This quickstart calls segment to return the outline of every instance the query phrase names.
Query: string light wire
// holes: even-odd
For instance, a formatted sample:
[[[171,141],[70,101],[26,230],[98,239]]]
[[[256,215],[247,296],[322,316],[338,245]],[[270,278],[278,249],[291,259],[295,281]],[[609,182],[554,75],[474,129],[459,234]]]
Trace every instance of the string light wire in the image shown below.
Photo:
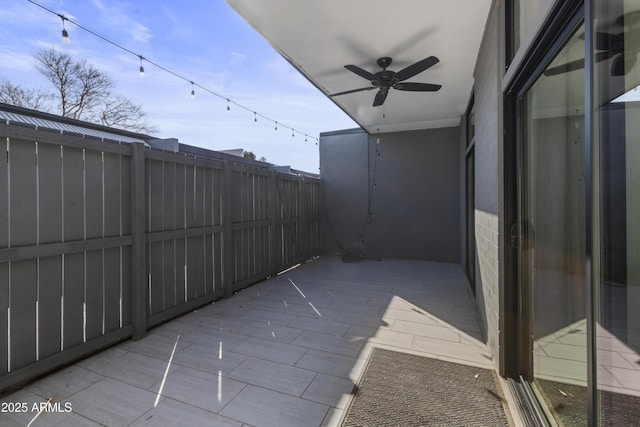
[[[254,122],[257,122],[257,117],[275,123],[275,130],[278,130],[278,125],[284,128],[292,130],[292,134],[299,133],[302,135],[303,133],[294,129],[293,127],[287,126],[265,115],[261,114],[222,95],[208,88],[203,86],[184,76],[128,48],[110,39],[51,9],[46,6],[39,3],[34,0],[26,0],[30,3],[48,12],[60,17],[63,24],[63,35],[66,31],[64,25],[65,21],[70,23],[90,34],[126,52],[139,58],[141,63],[140,69],[140,74],[144,76],[144,70],[142,63],[143,59],[149,64],[188,83],[192,84],[192,93],[195,94],[195,86],[203,91],[221,99],[227,101],[227,111],[230,112],[230,106],[233,105],[241,109],[254,114]],[[316,140],[316,145],[319,140],[317,137],[309,137]]]

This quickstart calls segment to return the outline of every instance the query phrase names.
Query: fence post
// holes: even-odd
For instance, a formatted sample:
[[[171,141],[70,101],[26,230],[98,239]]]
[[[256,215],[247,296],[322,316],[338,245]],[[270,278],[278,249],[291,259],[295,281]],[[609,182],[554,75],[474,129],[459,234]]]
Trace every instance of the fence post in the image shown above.
[[[223,200],[223,239],[222,243],[223,261],[223,280],[224,296],[229,297],[233,295],[233,269],[234,261],[232,219],[232,193],[233,189],[232,180],[232,170],[230,162],[224,159]]]
[[[132,339],[137,340],[144,338],[147,328],[147,313],[145,296],[147,287],[146,274],[146,234],[145,189],[145,160],[144,145],[140,143],[132,143],[131,170],[131,224],[133,241],[132,246],[132,269],[131,274],[132,296]]]

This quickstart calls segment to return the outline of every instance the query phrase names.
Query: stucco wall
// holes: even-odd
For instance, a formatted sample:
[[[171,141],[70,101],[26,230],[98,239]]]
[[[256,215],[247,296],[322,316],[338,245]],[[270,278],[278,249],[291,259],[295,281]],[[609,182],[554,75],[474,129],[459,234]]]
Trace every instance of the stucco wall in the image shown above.
[[[381,134],[379,144],[376,136],[369,136],[363,132],[346,131],[320,134],[320,166],[323,185],[326,225],[324,252],[335,252],[338,246],[354,248],[367,256],[378,258],[419,259],[460,263],[460,203],[460,127]]]

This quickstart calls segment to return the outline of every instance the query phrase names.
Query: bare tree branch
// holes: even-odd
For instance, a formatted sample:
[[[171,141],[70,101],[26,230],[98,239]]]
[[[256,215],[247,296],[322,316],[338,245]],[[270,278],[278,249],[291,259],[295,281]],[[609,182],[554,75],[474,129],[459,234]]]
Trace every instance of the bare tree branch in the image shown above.
[[[155,127],[150,124],[145,120],[146,114],[142,109],[142,107],[133,103],[127,98],[120,96],[113,96],[104,100],[99,119],[100,123],[106,126],[115,127],[138,132],[153,133],[157,131]]]
[[[46,93],[41,90],[30,89],[26,89],[14,84],[6,78],[0,78],[0,102],[26,108],[49,112],[51,110],[50,103],[53,98],[51,94]]]
[[[85,60],[75,61],[67,54],[51,48],[40,50],[35,56],[39,64],[37,68],[44,77],[54,86],[56,93],[55,99],[59,102],[59,115],[79,120],[84,120],[118,128],[149,133],[157,131],[154,127],[145,120],[145,114],[141,107],[125,97],[111,93],[116,84],[108,74],[88,64]]]

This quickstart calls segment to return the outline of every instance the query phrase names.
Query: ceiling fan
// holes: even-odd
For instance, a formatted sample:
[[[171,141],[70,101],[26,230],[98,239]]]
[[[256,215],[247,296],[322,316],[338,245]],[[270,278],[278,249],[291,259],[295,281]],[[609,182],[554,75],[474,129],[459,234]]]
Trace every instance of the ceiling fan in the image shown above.
[[[388,57],[383,57],[378,59],[377,64],[383,69],[375,73],[371,73],[355,65],[345,65],[344,68],[370,81],[372,86],[331,94],[328,96],[333,97],[368,90],[379,89],[374,99],[373,106],[380,106],[385,102],[390,88],[406,91],[414,91],[429,92],[438,91],[442,85],[412,82],[403,82],[406,80],[413,77],[438,63],[439,59],[434,56],[430,56],[407,67],[397,72],[386,69],[392,62],[392,58]]]
[[[595,43],[595,50],[600,52],[595,53],[595,62],[600,62],[613,57],[610,70],[611,76],[621,76],[625,75],[635,66],[637,59],[635,52],[631,54],[626,51],[627,57],[625,56],[625,39],[634,44],[631,45],[636,46],[640,34],[637,29],[619,33],[596,32]],[[571,61],[561,65],[547,69],[543,74],[546,76],[552,76],[584,68],[585,64],[584,58],[579,60]],[[635,24],[639,17],[637,12],[630,12],[617,18],[616,23],[621,26]],[[578,37],[584,40],[584,33]]]

